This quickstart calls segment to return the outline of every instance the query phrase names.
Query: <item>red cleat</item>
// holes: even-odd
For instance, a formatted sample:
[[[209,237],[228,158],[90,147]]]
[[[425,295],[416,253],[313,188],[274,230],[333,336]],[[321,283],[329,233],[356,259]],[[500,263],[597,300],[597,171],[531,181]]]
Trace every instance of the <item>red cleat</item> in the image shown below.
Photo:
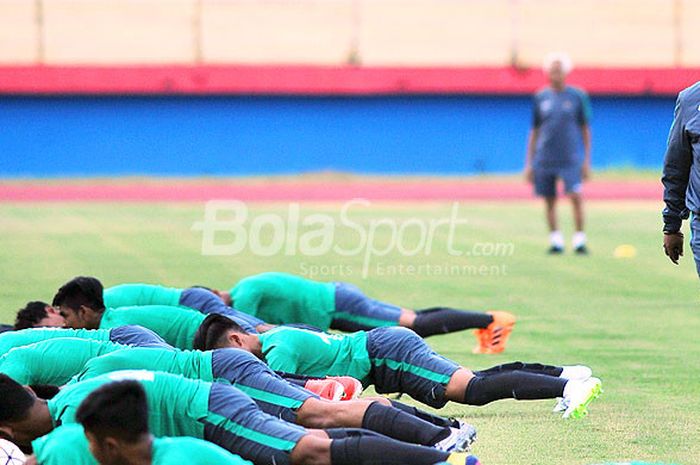
[[[359,397],[363,390],[362,383],[358,380],[352,377],[348,376],[331,376],[326,378],[338,382],[343,385],[344,389],[344,395],[341,400],[350,400],[355,399]]]
[[[312,379],[307,381],[304,388],[320,396],[321,398],[333,401],[339,401],[343,399],[345,395],[345,387],[339,382],[332,379]]]

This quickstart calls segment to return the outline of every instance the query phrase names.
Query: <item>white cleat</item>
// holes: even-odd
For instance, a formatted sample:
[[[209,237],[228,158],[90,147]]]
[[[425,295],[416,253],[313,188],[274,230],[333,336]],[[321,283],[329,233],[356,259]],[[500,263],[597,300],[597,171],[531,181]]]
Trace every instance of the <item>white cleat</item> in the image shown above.
[[[562,366],[563,370],[559,377],[565,379],[569,380],[573,380],[584,381],[588,379],[592,376],[592,371],[589,367],[582,365],[574,365],[572,366]]]
[[[564,418],[572,418],[576,419],[584,417],[588,412],[587,406],[602,393],[602,383],[600,379],[592,377],[584,381],[570,381],[566,384],[564,400],[568,403],[567,407],[562,416]]]
[[[446,452],[466,452],[470,450],[472,444],[476,441],[477,435],[476,429],[471,425],[458,419],[461,428],[456,428],[450,427],[451,432],[449,436],[436,444],[434,447],[439,450]]]
[[[557,402],[553,409],[552,410],[553,413],[562,413],[567,409],[568,405],[567,401],[563,398],[557,398]]]

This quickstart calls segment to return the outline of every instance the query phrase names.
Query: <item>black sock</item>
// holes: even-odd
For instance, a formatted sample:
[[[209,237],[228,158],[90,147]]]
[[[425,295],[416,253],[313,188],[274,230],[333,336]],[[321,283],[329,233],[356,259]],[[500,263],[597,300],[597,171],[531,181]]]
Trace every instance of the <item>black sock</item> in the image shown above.
[[[377,437],[355,437],[351,438],[331,441],[331,465],[338,465],[431,465],[445,461],[450,454],[433,448],[403,443],[389,438]]]
[[[493,317],[485,313],[466,311],[442,307],[437,307],[418,311],[412,328],[416,333],[422,337],[426,337],[437,334],[443,334],[463,330],[477,328],[485,328],[493,322]]]
[[[384,437],[378,433],[364,429],[358,428],[330,428],[324,430],[330,439],[344,439],[354,437]]]
[[[563,391],[567,380],[556,377],[533,373],[517,371],[507,371],[505,372],[472,378],[468,384],[465,393],[465,403],[471,405],[483,405],[499,399],[512,398],[519,400],[550,399],[563,396]]]
[[[395,400],[390,400],[392,406],[414,416],[438,426],[443,426],[459,428],[459,422],[456,420],[438,416],[409,405],[400,402]]]
[[[362,428],[374,431],[404,442],[431,446],[450,435],[450,428],[446,426],[437,426],[424,420],[398,409],[393,407],[383,405],[378,402],[374,402],[367,409],[364,416],[362,424]]]
[[[485,376],[508,371],[524,371],[557,377],[561,375],[563,368],[559,366],[546,365],[535,363],[512,362],[507,364],[500,365],[484,370],[476,371],[472,372],[477,376]]]

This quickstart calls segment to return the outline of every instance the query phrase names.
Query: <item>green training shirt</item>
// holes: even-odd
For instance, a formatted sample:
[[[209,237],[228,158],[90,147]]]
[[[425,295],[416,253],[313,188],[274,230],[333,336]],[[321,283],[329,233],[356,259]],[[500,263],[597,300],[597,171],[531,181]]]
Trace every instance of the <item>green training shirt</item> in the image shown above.
[[[310,376],[338,376],[347,375],[363,381],[370,373],[371,365],[367,347],[367,337],[365,331],[360,331],[347,335],[321,333],[302,329],[286,327],[279,327],[259,335],[262,346],[262,351],[268,364],[273,370]]]
[[[206,317],[206,315],[194,310],[182,307],[154,305],[150,306],[139,306],[115,308],[107,308],[104,313],[100,325],[101,329],[112,328],[127,325],[139,325],[151,330],[160,336],[169,344],[177,348],[189,350],[193,348],[193,341],[195,333]]]
[[[109,353],[113,351],[126,348],[123,345],[107,342],[76,338],[54,338],[32,344],[15,348],[0,357],[0,372],[4,373],[21,384],[42,384],[61,385],[65,384],[74,376],[81,372],[85,365],[89,360]]]
[[[152,457],[152,465],[252,465],[252,463],[210,442],[194,438],[186,437],[179,437],[175,438],[157,438],[153,440]]]
[[[72,424],[56,428],[48,434],[38,438],[32,442],[33,451],[39,465],[99,465],[97,461],[89,450],[89,444],[82,426],[78,424]]]
[[[109,372],[133,369],[159,371],[181,375],[188,378],[212,382],[214,381],[212,370],[212,356],[213,352],[189,351],[174,350],[155,348],[141,348],[135,347],[116,351],[100,357],[94,358],[88,362],[80,375],[81,380],[92,378]]]
[[[210,442],[188,437],[164,437],[153,439],[151,465],[252,465],[251,463]],[[32,442],[32,446],[39,465],[99,465],[89,450],[89,443],[80,424],[72,424],[57,428],[47,435],[39,438]]]
[[[290,274],[271,272],[248,277],[240,281],[231,291],[234,308],[257,317],[268,323],[275,324],[302,323],[312,325],[325,330],[329,328],[335,308],[335,284],[318,282],[310,280]]]
[[[110,373],[83,381],[77,381],[65,387],[52,399],[48,401],[48,409],[55,425],[75,423],[75,415],[80,404],[92,391],[107,383],[129,379],[137,380],[144,388],[148,402],[149,427],[154,436],[189,436],[203,438],[204,424],[199,421],[208,415],[208,403],[211,384],[203,381],[186,379],[180,376],[166,373],[140,370],[127,370]]]
[[[133,306],[158,305],[175,306],[179,306],[179,304],[183,289],[173,288],[157,285],[135,283],[133,284],[124,284],[111,287],[104,290],[103,297],[105,307],[110,308]]]
[[[58,328],[31,328],[17,331],[10,331],[0,334],[0,354],[4,354],[13,348],[31,344],[54,338],[65,337],[71,337],[110,342],[110,330],[105,329],[99,330],[74,329]]]

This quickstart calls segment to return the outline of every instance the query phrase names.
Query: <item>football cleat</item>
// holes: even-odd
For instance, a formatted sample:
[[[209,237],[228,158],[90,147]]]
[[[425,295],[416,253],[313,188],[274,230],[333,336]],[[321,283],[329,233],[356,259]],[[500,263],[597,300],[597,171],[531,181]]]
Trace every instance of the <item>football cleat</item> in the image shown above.
[[[592,371],[589,367],[582,365],[574,365],[570,366],[563,366],[563,371],[559,376],[564,379],[573,380],[584,381],[588,379],[592,376]]]
[[[363,390],[362,383],[358,380],[352,377],[348,376],[330,376],[326,378],[336,381],[342,385],[344,389],[344,394],[341,400],[351,400],[355,399],[359,397]]]
[[[489,311],[488,314],[492,315],[493,319],[492,323],[486,328],[474,330],[477,338],[478,344],[472,351],[476,354],[494,354],[503,352],[507,341],[513,329],[515,322],[515,317],[510,313],[502,311]]]
[[[602,392],[602,383],[600,379],[592,377],[585,381],[569,381],[566,386],[566,391],[569,391],[564,400],[568,403],[567,407],[562,416],[564,418],[571,418],[576,419],[584,417],[588,414],[588,405],[594,400],[599,397]]]
[[[342,384],[336,380],[328,379],[311,379],[306,382],[304,388],[320,396],[321,398],[333,401],[340,401],[345,394],[345,390]]]
[[[456,428],[450,427],[451,432],[449,436],[437,443],[434,447],[445,452],[466,452],[470,450],[472,444],[476,441],[477,435],[476,429],[471,425],[460,420],[459,423],[460,427]]]

